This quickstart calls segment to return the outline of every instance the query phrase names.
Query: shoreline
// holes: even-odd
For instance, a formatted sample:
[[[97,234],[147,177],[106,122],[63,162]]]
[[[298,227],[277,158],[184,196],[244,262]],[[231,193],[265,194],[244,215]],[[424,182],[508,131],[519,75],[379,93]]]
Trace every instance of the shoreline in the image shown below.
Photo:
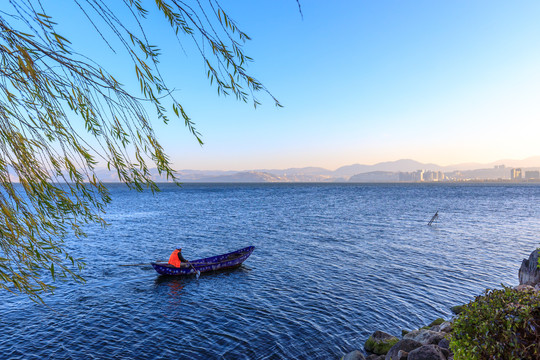
[[[461,313],[468,310],[468,306],[475,302],[473,309],[477,309],[477,300],[499,291],[513,291],[518,299],[524,294],[533,294],[535,298],[540,295],[540,249],[536,249],[530,254],[528,259],[524,259],[518,273],[519,285],[508,287],[503,286],[503,290],[495,289],[485,289],[482,295],[477,296],[467,304],[453,306],[449,309],[454,315],[449,319],[438,318],[428,325],[412,331],[402,330],[401,338],[381,331],[376,331],[365,341],[363,350],[354,350],[342,356],[340,360],[454,360],[453,350],[450,345],[454,328],[454,323]],[[503,300],[495,310],[503,313],[504,317],[519,318],[511,310],[520,310],[526,307],[519,302],[505,303]],[[506,331],[513,331],[513,337],[519,337],[518,332],[511,327]],[[485,337],[491,336],[496,338],[496,334],[491,334],[487,331]],[[531,325],[533,332],[537,332],[535,327]],[[532,347],[525,343],[524,347]],[[522,339],[516,343],[523,343]],[[535,306],[540,309],[540,304]]]

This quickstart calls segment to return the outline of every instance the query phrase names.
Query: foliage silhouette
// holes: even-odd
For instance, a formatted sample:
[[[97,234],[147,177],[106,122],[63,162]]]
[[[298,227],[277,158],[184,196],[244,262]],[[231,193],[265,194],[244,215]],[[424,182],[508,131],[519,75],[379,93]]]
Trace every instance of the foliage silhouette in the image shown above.
[[[179,43],[188,42],[194,45],[206,67],[206,75],[219,94],[232,95],[242,101],[258,105],[257,92],[266,92],[279,107],[278,102],[263,85],[246,71],[246,64],[253,60],[244,53],[243,46],[249,38],[227,14],[216,0],[200,1],[155,0],[152,4],[139,0],[126,0],[113,5],[122,7],[121,11],[102,0],[73,0],[83,21],[89,21],[100,38],[115,52],[126,52],[134,68],[134,75],[140,86],[140,93],[128,90],[104,68],[83,54],[76,52],[67,37],[56,31],[58,27],[40,0],[11,0],[0,8],[0,205],[0,288],[16,293],[25,293],[38,302],[44,292],[52,291],[54,287],[46,275],[47,270],[53,278],[83,280],[79,273],[85,263],[66,251],[64,242],[67,236],[84,237],[82,225],[88,223],[106,224],[101,215],[110,198],[107,189],[96,175],[96,166],[100,160],[131,188],[159,190],[152,180],[151,167],[156,167],[159,174],[177,182],[169,159],[152,130],[152,119],[156,118],[166,123],[171,119],[181,120],[201,145],[201,137],[194,124],[165,81],[159,67],[160,49],[150,41],[145,29],[149,15],[159,14]],[[76,121],[84,124],[84,131],[77,130]]]

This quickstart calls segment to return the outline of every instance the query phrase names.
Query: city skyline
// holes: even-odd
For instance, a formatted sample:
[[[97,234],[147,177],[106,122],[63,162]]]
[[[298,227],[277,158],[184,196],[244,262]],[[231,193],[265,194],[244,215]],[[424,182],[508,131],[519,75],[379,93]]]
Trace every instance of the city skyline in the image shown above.
[[[177,179],[181,182],[285,182],[396,182],[479,181],[489,181],[530,180],[538,183],[540,176],[540,157],[534,157],[520,160],[500,160],[489,164],[472,163],[444,166],[432,163],[422,163],[409,159],[405,159],[368,165],[364,164],[351,164],[335,169],[328,169],[320,167],[308,167],[277,169],[266,168],[237,170],[213,170],[177,169]],[[104,168],[96,168],[97,174],[105,182],[118,182],[116,173]],[[155,181],[162,182],[169,182],[171,180],[159,175],[156,169],[151,169],[152,176]]]

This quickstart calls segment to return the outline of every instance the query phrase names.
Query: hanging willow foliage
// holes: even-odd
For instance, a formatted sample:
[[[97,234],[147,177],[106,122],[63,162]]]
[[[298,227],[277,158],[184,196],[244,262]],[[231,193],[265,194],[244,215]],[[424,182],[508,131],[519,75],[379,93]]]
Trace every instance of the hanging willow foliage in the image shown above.
[[[161,15],[180,42],[189,41],[195,44],[205,64],[208,77],[220,94],[232,95],[245,102],[259,103],[254,93],[261,91],[268,93],[262,84],[246,72],[245,64],[251,60],[243,51],[243,43],[250,38],[239,29],[215,0],[200,1],[156,0],[152,3],[138,0],[122,0],[114,5],[124,7],[123,13],[130,21],[119,18],[118,12],[113,12],[106,0],[72,0],[80,10],[81,20],[88,19],[94,26],[96,32],[111,48],[113,43],[119,44],[131,59],[141,91],[136,94],[127,90],[104,68],[73,49],[69,40],[54,30],[57,26],[40,0],[9,0],[0,10],[0,288],[15,293],[24,293],[39,301],[43,292],[53,291],[53,286],[44,274],[48,272],[55,278],[83,280],[79,273],[85,262],[65,252],[64,242],[67,236],[85,237],[81,226],[88,222],[106,225],[101,215],[110,198],[107,189],[96,176],[95,167],[99,159],[115,172],[120,180],[136,190],[157,189],[148,167],[156,167],[159,174],[176,181],[170,162],[152,129],[151,119],[179,119],[202,145],[201,137],[180,103],[176,101],[159,70],[160,51],[148,41],[143,24],[150,11]],[[83,122],[86,132],[75,131],[74,122]],[[143,101],[151,106],[151,114],[146,113]],[[93,137],[92,145],[86,140]]]

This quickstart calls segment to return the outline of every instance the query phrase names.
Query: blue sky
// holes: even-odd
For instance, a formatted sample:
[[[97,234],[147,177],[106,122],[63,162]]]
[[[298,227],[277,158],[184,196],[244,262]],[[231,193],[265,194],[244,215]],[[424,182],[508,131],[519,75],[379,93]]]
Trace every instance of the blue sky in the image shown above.
[[[180,123],[165,127],[156,122],[157,132],[178,169],[204,169],[239,170],[319,166],[331,169],[354,163],[369,164],[406,158],[446,165],[464,162],[488,162],[506,158],[518,159],[539,155],[540,113],[540,1],[329,1],[301,0],[303,19],[294,0],[222,0],[221,4],[242,30],[253,38],[245,47],[247,54],[256,60],[247,68],[282,102],[284,108],[275,108],[271,98],[263,94],[257,95],[264,104],[257,109],[231,98],[219,97],[205,77],[205,70],[195,50],[187,45],[182,50],[173,39],[163,35],[167,28],[155,21],[149,24],[149,33],[163,50],[162,71],[202,134],[205,145],[201,148]],[[87,51],[113,73],[128,79],[123,60],[103,47],[99,39],[89,39],[83,27],[73,19],[65,25],[74,44],[83,39],[82,51]]]

